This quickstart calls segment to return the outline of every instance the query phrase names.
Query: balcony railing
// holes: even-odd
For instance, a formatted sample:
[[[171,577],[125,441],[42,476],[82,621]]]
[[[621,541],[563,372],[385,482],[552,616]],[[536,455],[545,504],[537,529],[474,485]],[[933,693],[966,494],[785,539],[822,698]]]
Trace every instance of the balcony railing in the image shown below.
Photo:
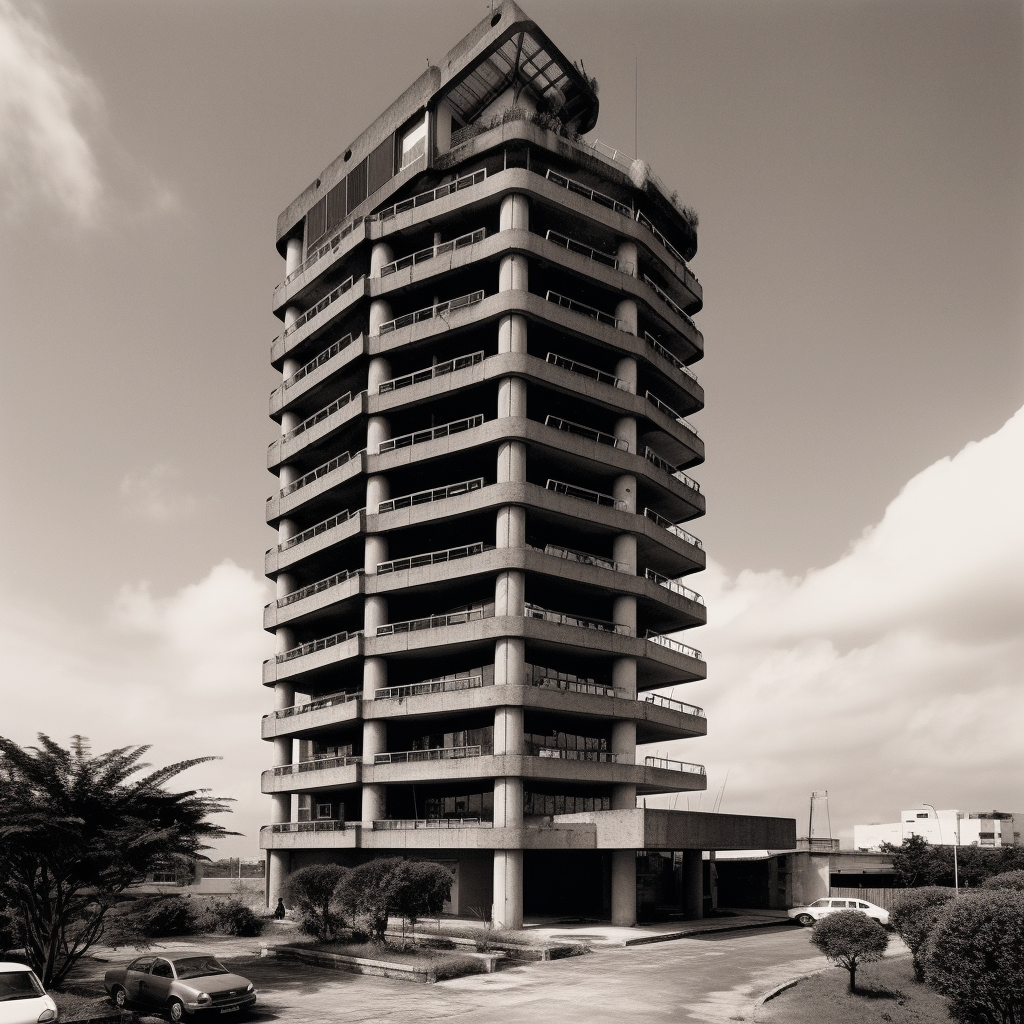
[[[329,253],[337,250],[341,241],[363,222],[364,217],[357,217],[345,226],[335,235],[331,239],[317,247],[298,268],[286,277],[284,283],[289,283]]]
[[[281,385],[272,392],[273,396],[288,389],[335,356],[350,345],[358,343],[360,336],[353,338],[353,334],[349,334],[337,341],[304,365],[292,375],[284,380]]]
[[[663,517],[656,512],[649,508],[645,507],[644,512],[644,516],[650,519],[663,529],[686,542],[702,550],[703,546],[702,541],[682,528]]]
[[[394,635],[461,624],[479,620],[493,616],[493,612],[488,612],[482,607],[478,607],[444,615],[432,616],[381,625],[377,627],[377,636]]]
[[[703,339],[702,333],[691,318],[676,301],[671,298],[658,284],[645,274],[643,279],[667,305],[683,319]]]
[[[678,480],[694,491],[700,494],[700,485],[686,474],[678,469],[660,456],[649,447],[645,447],[645,451],[644,455],[645,459],[674,478]]]
[[[420,250],[412,254],[392,262],[381,267],[380,274],[381,278],[391,275],[401,270],[433,259],[439,256],[476,243],[482,241],[486,236],[486,229],[481,228],[472,232],[464,234],[453,240]]]
[[[616,693],[615,688],[582,680],[575,680],[551,677],[541,677],[532,679],[531,684],[542,688],[548,688],[606,697],[614,697]]]
[[[675,580],[658,573],[652,569],[645,568],[645,577],[660,586],[689,600],[701,605],[705,604],[703,597]]]
[[[547,544],[543,550],[544,554],[583,564],[607,569],[615,571],[629,572],[629,563],[621,562],[558,545]]]
[[[290,822],[278,823],[268,826],[263,826],[262,830],[269,830],[273,833],[299,833],[344,831],[361,827],[361,822],[347,822],[336,819],[325,819],[321,820],[302,822]]]
[[[364,275],[357,277],[352,275],[330,292],[322,299],[303,313],[291,324],[284,329],[282,337],[287,337],[296,331],[344,295],[363,279]]]
[[[665,635],[655,633],[648,631],[645,636],[646,640],[653,643],[689,657],[702,661],[704,660],[700,651],[694,648],[673,639]]]
[[[616,633],[620,635],[631,636],[633,632],[628,625],[586,616],[573,615],[559,612],[530,603],[525,603],[524,608],[525,617],[589,629]]]
[[[343,631],[315,641],[308,642],[275,655],[275,662],[279,664],[344,643],[351,639],[363,636],[363,632],[359,630],[350,632]]]
[[[649,703],[696,717],[705,717],[704,709],[664,696],[660,694],[652,693],[643,697],[643,702]]]
[[[427,680],[417,683],[377,689],[374,693],[374,700],[402,699],[415,696],[444,692],[457,692],[463,690],[477,688],[487,685],[493,685],[493,677],[486,681],[482,675],[471,675]]]
[[[305,703],[277,710],[265,717],[280,719],[292,717],[321,709],[361,700],[362,692],[341,692],[320,697]]]
[[[706,775],[706,771],[705,766],[696,764],[678,761],[670,759],[653,756],[646,756],[644,763],[646,767],[651,767],[698,775]]]
[[[582,302],[564,296],[552,290],[548,290],[545,295],[546,300],[604,324],[623,330],[622,321],[610,314]]]
[[[412,373],[383,382],[378,387],[378,394],[388,393],[448,374],[480,363],[485,356],[482,350],[464,356],[458,357]]]
[[[454,421],[435,427],[395,437],[381,442],[378,449],[380,454],[393,450],[411,446],[465,431],[480,426],[484,421],[484,414],[477,414],[466,418]]]
[[[652,404],[660,411],[682,425],[698,438],[699,434],[695,427],[671,407],[648,390],[645,394],[646,400]]]
[[[683,257],[678,251],[667,239],[664,235],[641,211],[637,210],[635,217],[636,221],[648,229],[684,268],[687,274],[697,280],[696,275],[693,274]]]
[[[572,252],[614,269],[618,269],[619,263],[617,258],[554,231],[547,230],[545,238],[549,241]]]
[[[483,477],[418,492],[381,502],[378,506],[378,512],[382,513],[429,503],[464,494],[481,488],[486,484]]]
[[[633,208],[583,184],[549,169],[546,174],[546,178],[554,184],[565,188],[569,191],[588,199],[605,207],[614,210],[631,219],[633,218]]]
[[[470,745],[457,747],[443,747],[395,752],[387,752],[374,754],[374,764],[415,763],[483,756],[484,751],[482,745]]]
[[[383,221],[407,211],[434,201],[483,181],[486,176],[486,169],[481,169],[471,174],[463,176],[449,183],[419,194],[378,211],[374,216],[376,220]]]
[[[316,758],[286,765],[277,766],[273,770],[274,776],[283,776],[350,766],[362,763],[362,757],[355,755],[348,756]]]
[[[280,497],[285,497],[296,491],[305,487],[322,477],[364,454],[366,450],[362,449],[356,452],[345,452],[318,467],[287,485],[280,490]]]
[[[629,393],[635,393],[633,385],[627,381],[583,363],[573,360],[549,351],[546,358],[548,363],[568,370],[572,372],[609,385]]]
[[[454,829],[465,828],[492,828],[493,822],[476,818],[438,818],[436,819],[389,819],[375,820],[372,826],[374,830]]]
[[[361,569],[346,570],[327,578],[308,585],[277,599],[274,603],[280,609],[303,599],[336,587],[350,580],[362,576],[365,570]]]
[[[619,754],[608,751],[593,751],[573,749],[542,747],[535,747],[531,755],[543,758],[553,758],[578,761],[585,761],[607,763],[617,763],[619,759]]]
[[[476,542],[471,544],[430,552],[395,560],[379,563],[376,568],[377,575],[381,575],[420,567],[444,563],[480,554],[487,550],[491,550],[495,546],[482,542]]]
[[[381,324],[378,334],[383,335],[413,324],[431,319],[456,310],[481,302],[485,296],[482,289],[454,299],[432,305]]]
[[[669,362],[678,370],[696,382],[698,379],[695,373],[671,352],[649,332],[645,330],[644,337],[647,342],[655,351]]]
[[[629,446],[627,441],[593,428],[548,414],[545,419],[545,425],[561,431],[569,433],[589,439],[601,444],[621,450],[629,451]]]
[[[331,517],[297,534],[278,544],[278,550],[283,551],[332,529],[365,512],[365,508],[346,510]]]
[[[367,392],[363,391],[353,395],[350,391],[327,406],[300,422],[297,426],[282,434],[281,441],[288,441],[303,433],[318,423],[344,408],[354,400],[363,397]],[[277,442],[271,442],[270,448]]]
[[[619,501],[608,495],[585,488],[549,478],[546,483],[546,489],[562,494],[601,505],[615,508],[621,511],[627,511],[628,507],[626,501]]]

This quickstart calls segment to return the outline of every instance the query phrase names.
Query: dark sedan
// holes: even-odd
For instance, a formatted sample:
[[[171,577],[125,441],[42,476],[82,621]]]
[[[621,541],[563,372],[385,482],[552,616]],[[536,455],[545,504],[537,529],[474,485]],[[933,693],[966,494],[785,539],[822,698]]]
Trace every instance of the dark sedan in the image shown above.
[[[196,951],[185,951],[160,956],[148,955],[137,958],[125,967],[112,969],[106,972],[103,982],[107,992],[119,1008],[135,1005],[164,1009],[175,1024],[195,1014],[210,1015],[232,1014],[239,1015],[251,1009],[257,1000],[254,986],[245,978],[231,973],[211,955]]]

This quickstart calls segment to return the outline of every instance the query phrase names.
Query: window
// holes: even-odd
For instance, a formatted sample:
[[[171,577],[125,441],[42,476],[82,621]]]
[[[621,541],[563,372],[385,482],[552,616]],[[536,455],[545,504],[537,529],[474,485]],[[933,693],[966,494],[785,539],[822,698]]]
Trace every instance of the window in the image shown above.
[[[829,901],[825,899],[820,899],[809,905],[812,907],[819,907],[821,908],[829,906]]]
[[[148,972],[155,959],[154,957],[143,957],[134,961],[129,965],[128,970],[143,973]]]
[[[427,120],[425,115],[423,121],[406,131],[402,138],[401,159],[401,169],[405,169],[426,154],[427,134]]]
[[[845,900],[832,900],[831,905],[833,909],[840,908],[844,909],[848,907],[848,902]]]
[[[154,965],[150,973],[153,977],[168,978],[173,978],[173,972],[170,963],[165,960],[157,960]]]
[[[329,803],[318,803],[316,806],[316,810],[317,818],[322,819],[327,819],[331,818],[332,805]]]
[[[870,905],[864,902],[858,902],[857,905],[858,908],[864,910],[870,910]]]
[[[917,819],[926,819],[929,817],[928,813],[917,813],[916,816]]]

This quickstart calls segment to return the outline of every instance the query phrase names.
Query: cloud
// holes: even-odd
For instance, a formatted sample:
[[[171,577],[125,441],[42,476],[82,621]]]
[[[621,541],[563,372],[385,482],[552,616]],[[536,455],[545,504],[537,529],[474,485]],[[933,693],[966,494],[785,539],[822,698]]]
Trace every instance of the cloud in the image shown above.
[[[161,523],[187,518],[197,511],[200,502],[194,496],[180,490],[181,471],[166,464],[158,464],[141,473],[131,472],[123,477],[118,488],[124,501],[124,508],[128,515]]]
[[[78,122],[81,112],[94,112],[102,105],[96,87],[77,68],[38,15],[31,16],[19,10],[10,0],[0,0],[0,205],[8,218],[23,214],[38,197],[61,208],[82,225],[93,223],[102,192],[96,157]]]
[[[707,707],[709,737],[672,746],[676,756],[707,761],[712,799],[730,770],[723,810],[795,815],[804,822],[811,790],[829,789],[833,826],[848,835],[855,822],[894,820],[900,809],[922,800],[972,811],[991,806],[1019,810],[1021,781],[1016,726],[1024,717],[1024,416],[1022,409],[993,435],[931,465],[908,482],[877,525],[865,531],[836,563],[794,579],[779,572],[742,572],[733,579],[713,564],[703,582],[710,618],[698,641],[709,662],[709,681],[677,690],[677,696]]]

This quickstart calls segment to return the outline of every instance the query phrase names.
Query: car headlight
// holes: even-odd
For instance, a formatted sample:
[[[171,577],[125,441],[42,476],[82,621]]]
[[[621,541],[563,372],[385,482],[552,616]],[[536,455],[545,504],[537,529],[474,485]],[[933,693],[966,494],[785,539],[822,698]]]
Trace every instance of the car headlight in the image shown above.
[[[45,1022],[53,1022],[58,1020],[58,1013],[56,1010],[49,1008],[45,1008],[40,1014],[36,1020],[41,1024],[45,1024]]]
[[[252,993],[254,990],[254,985],[251,983],[249,983],[246,990],[247,993]]]
[[[211,1002],[211,996],[205,992],[201,992],[198,996],[196,1000],[197,1003],[203,1003],[203,1004]]]

